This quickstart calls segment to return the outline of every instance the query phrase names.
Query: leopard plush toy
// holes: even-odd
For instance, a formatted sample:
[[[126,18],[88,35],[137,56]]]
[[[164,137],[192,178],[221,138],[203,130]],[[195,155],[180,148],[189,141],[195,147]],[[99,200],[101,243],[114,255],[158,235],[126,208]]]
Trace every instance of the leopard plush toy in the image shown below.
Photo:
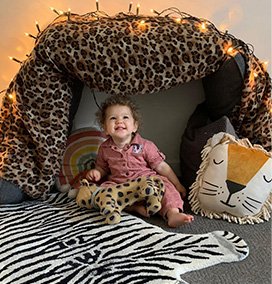
[[[147,212],[149,215],[153,215],[161,209],[161,202],[164,192],[164,182],[157,176],[152,176],[148,177],[140,177],[136,179],[128,180],[127,182],[113,185],[107,188],[98,186],[92,183],[90,184],[86,179],[82,180],[82,185],[79,189],[76,199],[77,204],[81,207],[90,209],[94,208],[100,211],[101,215],[105,216],[105,223],[110,224],[115,224],[120,222],[121,218],[121,211],[128,206],[132,205],[136,202],[145,201]]]

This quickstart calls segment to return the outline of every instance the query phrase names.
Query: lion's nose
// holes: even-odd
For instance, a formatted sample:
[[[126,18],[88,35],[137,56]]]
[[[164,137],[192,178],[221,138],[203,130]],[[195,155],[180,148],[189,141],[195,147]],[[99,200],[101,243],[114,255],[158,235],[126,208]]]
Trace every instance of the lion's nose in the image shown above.
[[[245,186],[241,184],[228,180],[226,180],[227,187],[230,194],[233,194],[242,190],[246,187]]]

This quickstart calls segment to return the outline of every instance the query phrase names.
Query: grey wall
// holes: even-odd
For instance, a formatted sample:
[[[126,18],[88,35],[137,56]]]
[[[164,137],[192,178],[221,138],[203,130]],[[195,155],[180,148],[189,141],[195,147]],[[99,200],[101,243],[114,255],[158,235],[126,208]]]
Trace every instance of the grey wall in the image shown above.
[[[143,119],[143,124],[140,132],[142,136],[153,141],[157,144],[161,151],[165,153],[167,160],[177,174],[180,174],[179,163],[179,151],[181,136],[184,130],[189,117],[195,109],[196,105],[204,100],[204,94],[201,80],[197,80],[162,92],[146,95],[133,96],[136,102],[140,108]],[[74,129],[91,126],[99,127],[96,122],[94,113],[96,112],[97,108],[91,91],[86,87],[83,92],[82,99],[74,123]],[[103,93],[94,93],[99,104],[108,96]]]

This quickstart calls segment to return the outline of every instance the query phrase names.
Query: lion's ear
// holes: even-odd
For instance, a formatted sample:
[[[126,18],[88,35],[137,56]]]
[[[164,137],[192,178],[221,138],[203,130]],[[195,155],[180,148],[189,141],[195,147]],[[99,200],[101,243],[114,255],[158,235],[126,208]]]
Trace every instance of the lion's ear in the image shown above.
[[[230,143],[231,141],[235,142],[236,140],[236,138],[232,135],[228,133],[224,132],[220,132],[215,134],[209,139],[211,140],[206,142],[211,146],[209,147],[213,147],[219,144]]]
[[[258,223],[269,220],[271,215],[272,201],[272,153],[266,151],[259,145],[251,145],[248,139],[237,139],[229,134],[219,133],[209,139],[202,152],[202,162],[198,171],[196,180],[191,187],[189,199],[193,212],[212,218],[222,218],[231,222],[235,222],[243,224],[250,223]]]

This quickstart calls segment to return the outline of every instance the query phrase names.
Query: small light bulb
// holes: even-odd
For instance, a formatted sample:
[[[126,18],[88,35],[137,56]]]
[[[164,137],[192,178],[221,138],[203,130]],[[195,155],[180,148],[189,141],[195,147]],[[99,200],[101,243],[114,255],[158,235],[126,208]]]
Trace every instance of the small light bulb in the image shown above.
[[[21,64],[23,63],[19,60],[13,57],[9,56],[9,59],[14,61],[20,64]]]
[[[264,61],[262,64],[264,70],[267,71],[268,63],[268,61]]]
[[[131,12],[133,3],[132,0],[129,5],[129,14]]]
[[[49,8],[58,15],[60,15],[60,14],[55,8],[51,7]]]
[[[35,24],[38,32],[40,33],[41,31],[39,26],[38,21],[35,21]]]
[[[10,101],[13,102],[15,101],[15,92],[11,93],[8,93],[7,96]]]
[[[202,32],[206,32],[207,31],[207,27],[205,22],[202,22],[199,26],[199,27]]]
[[[227,49],[227,53],[230,54],[232,53],[234,49],[232,48],[234,47],[230,47]]]
[[[153,13],[159,15],[159,12],[155,11],[157,10],[152,9],[150,10],[152,14]]]
[[[25,35],[34,39],[36,39],[36,37],[31,34],[25,32]]]
[[[70,20],[71,13],[71,9],[69,7],[68,10],[66,13],[68,20]]]
[[[139,15],[139,12],[140,4],[137,4],[136,11],[136,15]]]

